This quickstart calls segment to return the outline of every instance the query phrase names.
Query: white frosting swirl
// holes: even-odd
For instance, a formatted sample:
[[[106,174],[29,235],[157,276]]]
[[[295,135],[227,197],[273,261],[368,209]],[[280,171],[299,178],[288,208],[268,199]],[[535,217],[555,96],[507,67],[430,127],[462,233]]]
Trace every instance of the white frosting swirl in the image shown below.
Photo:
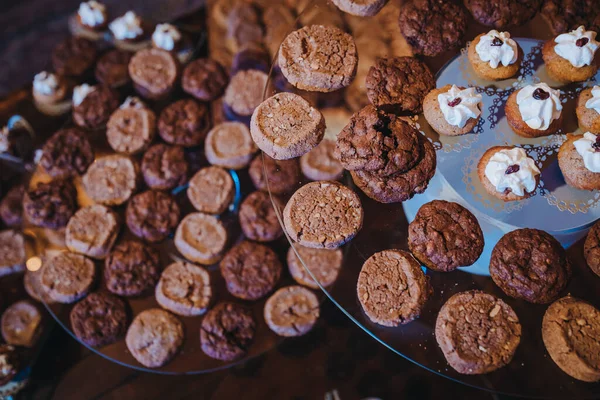
[[[50,95],[54,94],[59,87],[59,82],[58,77],[54,74],[46,71],[42,71],[34,76],[33,85],[34,91],[43,95]]]
[[[134,108],[138,109],[145,108],[146,106],[144,102],[138,97],[134,96],[128,96],[120,107],[121,109],[130,108]]]
[[[10,147],[9,136],[9,130],[7,126],[4,126],[0,131],[0,153],[6,152],[8,151]]]
[[[485,35],[480,37],[479,41],[475,48],[476,51],[482,61],[489,62],[490,66],[494,69],[498,67],[500,63],[504,66],[507,66],[516,62],[518,58],[518,47],[516,42],[510,38],[510,33],[506,32],[499,32],[495,30],[491,30]],[[498,39],[502,41],[501,46],[494,45],[494,41]]]
[[[555,52],[561,57],[568,60],[573,66],[578,68],[587,65],[591,65],[594,58],[594,55],[600,44],[599,42],[595,40],[597,33],[593,31],[586,31],[584,26],[581,26],[573,31],[559,35],[555,39],[556,44],[554,48]]]
[[[75,106],[79,106],[83,101],[88,94],[96,90],[96,88],[95,87],[85,83],[83,84],[75,87],[73,91],[73,103]]]
[[[481,114],[480,105],[482,100],[482,96],[476,93],[475,88],[461,89],[455,85],[453,85],[447,92],[438,94],[438,103],[446,121],[451,125],[463,128],[470,118],[476,118]]]
[[[155,46],[168,51],[172,51],[175,47],[176,43],[181,40],[181,35],[179,31],[176,27],[172,25],[167,23],[157,25],[154,32],[152,36],[152,40]]]
[[[597,151],[593,146],[597,141],[600,135],[596,135],[590,132],[586,132],[581,139],[575,140],[574,145],[577,151],[582,158],[585,166],[589,171],[596,173],[600,173],[600,149]]]
[[[83,25],[90,27],[95,27],[103,25],[106,21],[107,16],[106,9],[105,5],[94,0],[91,0],[86,2],[82,2],[79,7],[78,12],[79,17]]]
[[[143,35],[142,21],[140,17],[136,15],[134,11],[128,11],[122,16],[116,19],[110,23],[109,27],[114,37],[119,40],[134,39],[142,35]]]
[[[585,107],[589,109],[593,109],[598,113],[600,114],[600,86],[594,86],[591,91],[592,97],[588,99],[585,105]]]
[[[533,159],[527,156],[526,152],[522,148],[516,147],[509,150],[503,149],[496,152],[490,159],[485,168],[485,175],[498,192],[503,192],[508,189],[517,196],[524,196],[525,192],[530,193],[535,190],[537,182],[536,177],[541,173]],[[517,171],[509,173],[509,168],[517,169],[514,165],[519,167]]]
[[[522,119],[530,128],[540,130],[546,130],[554,120],[558,119],[561,115],[562,105],[560,99],[560,91],[552,89],[545,83],[540,83],[532,85],[528,85],[518,91],[516,99]],[[534,97],[534,93],[539,89],[549,95],[547,99],[541,99]]]

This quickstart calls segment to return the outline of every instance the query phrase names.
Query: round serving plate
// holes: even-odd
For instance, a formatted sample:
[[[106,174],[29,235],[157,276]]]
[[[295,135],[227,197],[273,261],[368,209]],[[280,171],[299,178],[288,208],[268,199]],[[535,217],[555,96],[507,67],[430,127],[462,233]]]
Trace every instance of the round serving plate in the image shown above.
[[[533,227],[550,231],[566,248],[583,236],[591,224],[600,217],[600,193],[584,192],[567,187],[558,168],[555,155],[564,138],[562,134],[528,141],[515,135],[507,126],[503,105],[511,92],[529,83],[544,81],[555,87],[560,87],[546,76],[541,57],[541,41],[530,39],[517,39],[526,56],[518,78],[501,82],[493,86],[476,78],[468,62],[465,48],[459,54],[443,55],[444,59],[425,60],[435,67],[437,87],[452,84],[476,87],[483,97],[483,116],[474,133],[455,138],[440,138],[420,115],[417,122],[421,131],[435,145],[438,164],[436,173],[425,192],[404,203],[382,204],[371,199],[355,186],[347,171],[340,181],[355,191],[360,197],[364,212],[363,228],[352,241],[344,246],[344,264],[334,287],[319,286],[327,296],[350,319],[373,338],[398,355],[432,372],[463,384],[496,393],[534,398],[600,398],[600,383],[587,383],[575,380],[558,368],[546,351],[541,336],[541,322],[547,305],[536,305],[507,297],[489,278],[488,264],[491,250],[503,234],[520,227]],[[420,206],[434,199],[443,199],[460,203],[476,215],[484,233],[486,245],[480,260],[473,266],[448,273],[443,273],[424,269],[433,287],[433,293],[420,317],[411,323],[395,328],[384,327],[370,321],[363,311],[356,293],[356,285],[362,265],[372,254],[387,249],[407,249],[408,223],[413,220]],[[523,335],[513,360],[506,366],[486,375],[462,375],[449,366],[436,342],[434,332],[437,315],[442,305],[454,294],[473,289],[482,290],[503,299],[515,310],[522,325]],[[493,145],[521,145],[536,160],[542,172],[542,181],[535,196],[521,204],[500,202],[485,193],[473,171],[483,151]],[[575,270],[567,291],[600,307],[600,281],[584,264],[581,245],[569,249]],[[565,118],[564,132],[577,132],[573,103],[582,87],[593,85],[592,81],[583,84],[561,87]],[[323,0],[317,0],[308,6],[303,14],[319,17],[328,12],[337,12],[334,6]],[[473,26],[469,38],[490,29],[479,26]],[[310,17],[297,20],[297,28],[314,23]],[[333,94],[319,95],[319,104],[328,104],[327,98]],[[305,270],[317,281],[307,264],[302,260]],[[362,35],[350,29],[358,43]],[[535,32],[537,28],[530,26],[520,31]],[[272,80],[281,78],[272,69]],[[281,209],[275,207],[282,223]],[[386,55],[399,55],[390,50]],[[296,189],[304,184],[299,182]]]

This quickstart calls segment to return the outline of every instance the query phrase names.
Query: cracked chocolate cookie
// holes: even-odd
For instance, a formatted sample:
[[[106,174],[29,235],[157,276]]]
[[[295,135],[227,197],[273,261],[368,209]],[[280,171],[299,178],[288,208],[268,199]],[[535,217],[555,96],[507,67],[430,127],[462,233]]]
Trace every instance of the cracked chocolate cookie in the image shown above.
[[[74,186],[70,181],[64,180],[55,180],[47,183],[40,183],[26,191],[23,201],[24,214],[28,222],[36,226],[53,229],[57,229],[66,226],[69,220],[75,212],[77,208],[76,190]]]
[[[492,251],[489,268],[492,279],[500,289],[509,296],[537,304],[546,304],[554,301],[566,287],[571,277],[571,266],[564,248],[553,236],[541,230],[524,228],[512,231],[504,235],[498,242]]]
[[[128,70],[128,65],[132,56],[131,52],[116,49],[112,49],[103,54],[98,60],[95,69],[95,76],[97,81],[107,86],[114,88],[121,87],[131,82]]]
[[[427,267],[434,270],[448,272],[460,267],[472,265],[481,255],[484,245],[484,239],[482,231],[476,217],[468,210],[459,204],[442,200],[435,200],[421,206],[417,213],[415,218],[409,225],[408,242],[409,248],[415,257]]]
[[[359,198],[354,191],[339,183],[331,181],[319,181],[306,184],[295,192],[288,202],[283,212],[283,218],[286,231],[293,240],[305,247],[334,249],[341,246],[353,239],[362,227],[363,219],[363,210]]]
[[[310,290],[301,286],[289,286],[280,289],[273,294],[266,302],[264,308],[264,317],[265,321],[271,330],[280,336],[289,337],[302,336],[309,332],[318,320],[320,313],[319,301],[316,295]]]
[[[212,292],[210,274],[202,267],[186,262],[175,262],[167,267],[163,272],[159,281],[156,287],[155,294],[157,302],[164,308],[176,314],[183,316],[196,316],[204,314],[207,310],[212,298]]]
[[[164,144],[156,144],[148,149],[144,154],[141,165],[141,169],[145,182],[151,189],[162,190],[170,190],[181,185],[183,185],[187,182],[189,165],[186,159],[183,147],[179,146],[171,146]]]
[[[600,9],[596,0],[545,0],[541,9],[541,14],[548,23],[554,35],[556,35],[574,30],[583,25],[589,30],[600,32]]]
[[[393,113],[406,112],[412,114],[422,113],[424,97],[435,87],[435,81],[433,75],[427,66],[421,61],[413,57],[405,57],[381,58],[369,69],[366,77],[365,84],[369,101],[376,107]]]
[[[59,303],[72,303],[86,296],[89,292],[95,280],[96,273],[95,266],[92,260],[82,255],[68,252],[62,252],[48,259],[44,265],[42,270],[41,283],[42,287],[52,300]]]
[[[205,102],[214,101],[222,95],[228,83],[228,76],[226,71],[221,64],[214,60],[206,58],[201,58],[191,62],[184,68],[182,79],[182,87],[184,91],[199,100]]]
[[[54,48],[51,58],[54,71],[60,75],[78,77],[84,74],[87,70],[91,68],[97,56],[97,51],[94,43],[86,39],[74,37],[69,37]]]
[[[119,94],[113,89],[105,85],[94,85],[92,91],[86,94],[79,104],[74,101],[72,115],[74,123],[83,129],[94,130],[102,129],[108,121],[111,115],[119,106]]]
[[[137,296],[145,293],[153,288],[158,280],[161,272],[159,254],[155,249],[143,243],[133,240],[128,240],[116,245],[105,261],[104,278],[106,287],[111,292],[120,296]]]
[[[94,155],[91,144],[86,137],[83,131],[77,128],[67,128],[58,131],[47,140],[42,149],[42,156],[40,160],[40,164],[49,175],[55,178],[66,178],[84,174],[94,159]]]
[[[158,122],[158,128],[159,134],[164,141],[170,144],[179,145],[185,147],[192,147],[200,145],[205,138],[210,128],[210,118],[207,106],[191,99],[184,99],[175,102],[166,107],[160,114]]]
[[[127,225],[133,234],[149,242],[159,242],[167,238],[177,226],[180,218],[180,209],[177,203],[173,197],[166,193],[153,190],[149,190],[133,197],[127,205],[126,214],[126,221]]]
[[[512,359],[521,339],[521,326],[514,310],[502,300],[491,295],[480,291],[468,291],[453,295],[443,306],[436,319],[435,334],[436,340],[450,366],[460,373],[470,375],[488,373],[507,365]]]
[[[584,248],[584,255],[588,266],[596,275],[600,276],[600,221],[597,221],[591,228],[588,233],[585,241]]]
[[[249,347],[253,340],[256,329],[256,324],[251,310],[245,307],[234,303],[225,302],[218,304],[211,310],[207,313],[202,322],[200,332],[201,349],[209,357],[224,361],[231,361],[243,357],[247,352]]]
[[[320,284],[325,287],[332,285],[336,280],[342,267],[343,257],[342,249],[328,250],[330,249],[315,249],[297,245],[289,248],[287,255],[287,263],[290,274],[297,283],[315,289],[319,289],[319,287],[313,278],[306,270],[307,267]],[[297,257],[296,252],[300,255],[301,260]]]
[[[95,347],[101,347],[115,342],[125,335],[127,328],[127,313],[125,303],[118,297],[107,293],[99,292],[89,294],[85,299],[75,305],[71,311],[70,316],[71,327],[78,339],[90,346]]]
[[[409,0],[404,3],[400,9],[399,22],[400,30],[415,53],[433,57],[445,51],[450,50],[462,45],[467,27],[467,13],[460,5],[444,0]]]
[[[279,195],[291,192],[301,181],[302,177],[298,159],[284,160],[275,160],[264,154],[259,154],[251,161],[249,169],[249,175],[255,187],[259,190],[266,191],[270,189],[271,193]]]
[[[504,29],[508,27],[522,25],[534,17],[539,10],[543,0],[498,0],[494,1],[484,0],[464,0],[464,4],[473,16],[473,18],[483,25],[492,27],[496,29]]]
[[[239,211],[239,218],[241,227],[244,234],[248,239],[260,242],[269,242],[280,238],[283,234],[283,230],[280,224],[275,210],[271,200],[272,199],[276,206],[281,211],[284,207],[284,203],[279,197],[275,196],[271,197],[268,193],[260,191],[256,191],[247,196],[241,204]]]

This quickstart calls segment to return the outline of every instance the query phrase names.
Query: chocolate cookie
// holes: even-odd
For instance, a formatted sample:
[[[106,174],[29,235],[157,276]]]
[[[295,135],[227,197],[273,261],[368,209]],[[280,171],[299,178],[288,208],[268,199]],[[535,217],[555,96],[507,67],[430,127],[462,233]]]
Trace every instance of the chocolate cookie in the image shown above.
[[[539,10],[543,0],[501,0],[497,1],[477,0],[464,0],[464,4],[476,20],[483,25],[492,27],[496,29],[504,29],[511,26],[519,26],[524,24],[535,16]]]
[[[151,247],[138,241],[124,241],[116,246],[105,260],[104,277],[106,287],[111,292],[120,296],[137,296],[145,293],[154,288],[159,278],[161,270],[160,264],[159,253]]]
[[[22,272],[25,268],[26,257],[25,244],[25,238],[22,233],[15,230],[10,229],[0,231],[0,277],[15,273]]]
[[[544,344],[553,361],[566,373],[576,379],[587,382],[595,382],[600,380],[600,343],[598,339],[600,335],[600,311],[590,304],[582,300],[568,296],[558,300],[549,306],[544,316],[542,324],[542,336]]]
[[[400,9],[399,22],[400,31],[415,53],[433,57],[445,51],[450,50],[462,45],[467,27],[467,14],[463,8],[455,3],[442,0],[409,0],[404,3]]]
[[[2,314],[1,325],[2,336],[5,342],[10,345],[27,347],[28,348],[35,346],[43,330],[42,318],[42,314],[39,308],[28,300],[22,300],[10,305]]]
[[[109,87],[118,88],[128,84],[131,80],[128,70],[128,65],[132,56],[131,52],[116,49],[112,49],[103,54],[98,60],[95,69],[95,76],[97,81]]]
[[[330,250],[326,249],[314,249],[298,245],[289,248],[287,255],[287,263],[289,271],[293,279],[300,284],[315,289],[319,289],[319,287],[313,278],[306,270],[307,267],[320,284],[325,287],[332,285],[338,277],[343,261],[343,255],[341,249]],[[296,251],[300,256],[300,260],[296,254]]]
[[[184,262],[175,262],[167,267],[163,272],[155,291],[156,300],[162,307],[176,314],[183,316],[196,316],[204,314],[207,310],[212,298],[212,293],[210,275],[204,268],[196,265]]]
[[[149,242],[159,242],[165,239],[171,234],[178,224],[180,217],[180,209],[177,203],[173,197],[163,192],[152,190],[135,195],[130,201],[127,206],[126,213],[126,221],[127,225],[133,234]]]
[[[70,320],[73,331],[79,340],[92,347],[99,347],[114,343],[118,340],[125,334],[127,327],[127,314],[124,302],[116,296],[107,293],[97,292],[89,295],[73,307],[70,314]]]
[[[110,116],[107,125],[106,137],[111,148],[117,152],[131,155],[140,153],[147,148],[154,139],[156,131],[156,114],[149,108],[137,97],[128,97],[124,103]]]
[[[210,128],[210,121],[208,107],[191,99],[184,99],[175,102],[166,107],[161,113],[158,122],[158,130],[161,138],[170,144],[180,145],[184,147],[192,147],[200,145],[206,136]]]
[[[409,225],[408,241],[409,249],[417,259],[430,269],[447,272],[457,268],[472,265],[481,255],[484,245],[484,239],[482,231],[476,217],[468,210],[459,204],[442,200],[435,200],[421,206],[414,219]]]
[[[521,326],[517,316],[512,308],[502,300],[491,295],[480,291],[468,291],[456,294],[449,299],[440,310],[436,321],[435,334],[437,342],[450,366],[462,374],[482,374],[494,371],[508,364],[512,359],[521,339]]]
[[[41,182],[26,191],[23,201],[24,214],[28,222],[36,226],[53,229],[57,229],[66,226],[69,220],[77,208],[76,191],[74,186],[70,181],[64,180],[56,180],[46,183]]]
[[[384,250],[371,256],[363,265],[358,278],[357,287],[357,295],[364,311],[371,321],[381,325],[393,327],[408,323],[419,317],[431,291],[428,280],[418,262],[407,252],[400,250]]]
[[[233,75],[240,71],[251,70],[256,70],[264,72],[268,74],[271,66],[271,59],[265,47],[260,43],[250,43],[239,49],[240,50],[234,54],[231,65],[231,74]]]
[[[584,246],[584,255],[588,266],[596,275],[600,276],[600,221],[597,221],[590,229],[587,235]]]
[[[498,242],[492,251],[489,270],[492,278],[496,284],[501,289],[509,296],[538,304],[546,304],[556,299],[567,285],[571,276],[571,266],[565,251],[559,242],[551,235],[541,230],[524,228],[512,231],[504,235]]]
[[[221,214],[227,209],[233,200],[236,191],[233,179],[227,171],[219,167],[211,166],[200,169],[190,180],[187,192],[187,196],[194,208],[199,211],[210,214]]]
[[[259,150],[253,140],[247,125],[239,122],[223,122],[213,127],[209,132],[206,138],[205,145],[205,154],[208,161],[212,164],[225,168],[238,170],[247,167],[255,153]]]
[[[344,170],[344,168],[335,155],[336,144],[335,140],[323,139],[320,144],[309,152],[303,155],[300,159],[300,165],[302,172],[306,178],[316,181],[321,180],[337,180],[341,178]]]
[[[5,385],[11,382],[12,379],[20,372],[22,364],[22,359],[21,350],[17,347],[5,344],[0,344],[0,385]]]
[[[144,154],[141,165],[141,169],[145,182],[151,189],[162,190],[170,190],[186,183],[188,179],[188,172],[189,166],[186,160],[184,150],[181,146],[171,146],[164,144],[156,144],[148,149]]]
[[[72,303],[86,296],[89,292],[95,280],[96,271],[93,261],[82,255],[66,252],[62,252],[50,258],[46,261],[42,270],[41,283],[44,289],[52,300],[59,303]]]
[[[262,102],[264,93],[270,94],[272,91],[267,74],[261,71],[255,70],[241,71],[232,76],[223,96],[223,111],[229,120],[235,120],[246,123],[250,120],[250,118],[256,107]]]
[[[349,86],[355,76],[358,63],[358,53],[352,36],[333,26],[310,25],[289,34],[282,43],[278,55],[278,63],[283,74],[290,83],[296,87],[303,90],[323,92],[330,92]]]
[[[264,154],[258,154],[252,161],[249,168],[249,175],[254,185],[258,190],[267,191],[267,190],[276,195],[288,193],[294,190],[301,181],[301,173],[299,163],[297,159],[287,160],[275,160]]]
[[[69,37],[57,45],[52,52],[52,64],[55,72],[61,75],[78,77],[84,74],[93,64],[97,56],[97,51],[94,43],[86,39],[75,37]]]
[[[244,234],[248,239],[261,242],[267,242],[275,240],[279,238],[283,235],[283,231],[276,214],[272,200],[280,213],[284,206],[284,202],[276,196],[271,197],[267,192],[257,191],[248,195],[240,205],[239,214],[240,225]]]
[[[176,56],[165,50],[154,48],[147,48],[136,52],[130,61],[128,66],[129,74],[134,84],[136,91],[143,97],[154,100],[159,100],[168,97],[175,85],[179,76],[179,71],[180,67]]]
[[[97,203],[105,205],[120,205],[127,201],[137,189],[139,178],[139,169],[136,163],[128,157],[119,155],[110,155],[98,159],[89,167],[87,172],[83,177],[82,181],[85,192],[89,197]]]
[[[600,9],[598,8],[596,0],[545,0],[542,6],[541,14],[548,23],[554,35],[568,32],[576,29],[583,24],[587,29],[598,32],[600,31]]]
[[[5,225],[9,227],[13,227],[21,225],[23,212],[23,199],[25,191],[24,185],[18,185],[11,187],[0,202],[0,218]]]
[[[365,82],[368,99],[374,106],[393,113],[404,112],[411,114],[418,114],[422,112],[424,98],[435,86],[435,81],[433,75],[427,66],[421,61],[413,57],[394,57],[392,58],[379,58],[375,64],[369,69]]]
[[[247,241],[243,241],[230,249],[220,263],[220,270],[223,277],[225,279],[228,291],[235,297],[245,300],[257,300],[265,296],[272,291],[279,280],[282,270],[282,266],[277,256],[273,250],[264,245]]]
[[[177,317],[170,313],[161,309],[156,308],[143,311],[135,317],[126,334],[126,343],[127,347],[135,359],[143,365],[149,368],[156,368],[162,366],[170,361],[178,352],[183,344],[185,333],[183,324]]]
[[[65,237],[65,244],[70,251],[82,254],[95,259],[104,259],[112,247],[116,239],[120,229],[119,217],[114,211],[107,207],[94,204],[80,209],[71,218],[66,228]]]
[[[119,106],[119,94],[113,89],[104,85],[95,85],[93,90],[88,93],[78,105],[74,101],[72,114],[73,120],[79,127],[91,130],[95,130],[103,128],[108,121],[111,115]]]
[[[94,161],[94,155],[91,144],[86,137],[84,132],[77,128],[66,128],[58,131],[47,140],[42,149],[42,156],[39,163],[49,175],[55,178],[67,178],[72,176],[84,174],[89,166]]]
[[[266,302],[264,308],[264,317],[265,321],[271,330],[280,336],[289,337],[302,336],[309,332],[318,320],[320,313],[319,301],[316,295],[312,291],[301,286],[287,286],[276,291]]]
[[[376,175],[387,176],[400,172],[404,172],[412,168],[419,161],[420,149],[419,132],[409,124],[396,116],[377,109],[373,105],[369,105],[353,115],[349,124],[338,134],[335,154],[346,170],[358,170],[373,171]]]
[[[186,215],[177,228],[174,239],[174,243],[179,252],[188,260],[205,265],[210,265],[216,263],[221,259],[228,240],[227,230],[220,220],[215,216],[197,212]]]
[[[220,303],[207,313],[202,322],[200,333],[201,349],[209,357],[224,361],[231,361],[243,357],[247,352],[253,340],[256,329],[256,323],[250,310],[240,305],[233,303]]]
[[[335,249],[352,240],[362,227],[363,219],[363,211],[359,197],[350,189],[339,183],[331,181],[310,182],[297,190],[287,203],[283,213],[283,218],[286,231],[293,240],[306,247]]]
[[[214,101],[222,95],[228,82],[228,76],[226,71],[221,64],[214,60],[206,58],[201,58],[191,62],[184,68],[182,79],[182,87],[184,91],[199,100],[205,102]]]

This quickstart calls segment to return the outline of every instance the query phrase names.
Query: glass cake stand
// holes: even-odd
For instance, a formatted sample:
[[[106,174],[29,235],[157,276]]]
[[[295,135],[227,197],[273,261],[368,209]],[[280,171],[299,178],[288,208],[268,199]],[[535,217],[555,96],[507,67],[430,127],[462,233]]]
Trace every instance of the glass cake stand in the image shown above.
[[[341,181],[359,194],[364,210],[364,225],[359,234],[345,246],[345,259],[335,287],[320,287],[327,296],[350,319],[373,338],[398,355],[432,372],[463,384],[496,393],[535,398],[600,398],[600,383],[587,383],[575,380],[560,370],[546,352],[541,336],[541,321],[547,306],[531,304],[507,297],[491,280],[488,268],[491,249],[504,233],[522,227],[532,227],[545,230],[552,234],[567,248],[585,235],[591,224],[600,217],[600,193],[579,191],[566,186],[556,163],[556,151],[565,138],[560,134],[533,140],[526,140],[515,135],[507,125],[503,109],[508,95],[517,88],[532,82],[543,81],[554,87],[560,86],[547,77],[541,58],[541,40],[516,38],[526,56],[518,78],[501,82],[493,86],[476,78],[467,60],[466,49],[425,60],[436,74],[437,87],[452,84],[476,87],[483,97],[482,120],[475,129],[475,133],[453,138],[442,138],[430,129],[422,116],[417,120],[421,131],[435,145],[437,156],[437,171],[425,193],[403,203],[381,204],[365,196],[346,171]],[[421,205],[435,199],[443,199],[460,203],[474,213],[482,226],[486,242],[483,254],[475,265],[449,273],[441,273],[424,269],[435,291],[420,318],[406,325],[394,329],[372,323],[363,311],[356,294],[356,284],[363,262],[376,252],[392,248],[407,249],[408,225]],[[435,340],[434,331],[438,311],[448,298],[460,291],[478,289],[502,298],[517,312],[523,329],[521,342],[510,364],[491,373],[477,376],[461,375],[449,366]],[[473,173],[479,158],[485,149],[500,144],[522,145],[536,161],[542,172],[542,182],[535,196],[523,202],[503,203],[486,194]],[[587,268],[583,259],[581,242],[568,250],[576,267],[567,292],[599,306],[600,279]],[[600,78],[600,74],[589,82],[561,87],[565,118],[564,133],[578,130],[574,116],[574,101],[580,90]],[[312,17],[298,19],[298,27],[313,24],[312,20],[336,9],[330,4],[321,0],[312,2],[303,13]],[[514,32],[532,37],[549,38],[547,29],[539,17]],[[466,36],[471,38],[489,29],[473,24]],[[281,79],[272,68],[271,80]],[[354,35],[356,41],[362,40],[362,31]],[[303,266],[314,279],[313,274],[302,259]],[[309,181],[298,182],[296,189]],[[276,208],[281,223],[281,209]],[[328,94],[321,97],[327,102]]]

